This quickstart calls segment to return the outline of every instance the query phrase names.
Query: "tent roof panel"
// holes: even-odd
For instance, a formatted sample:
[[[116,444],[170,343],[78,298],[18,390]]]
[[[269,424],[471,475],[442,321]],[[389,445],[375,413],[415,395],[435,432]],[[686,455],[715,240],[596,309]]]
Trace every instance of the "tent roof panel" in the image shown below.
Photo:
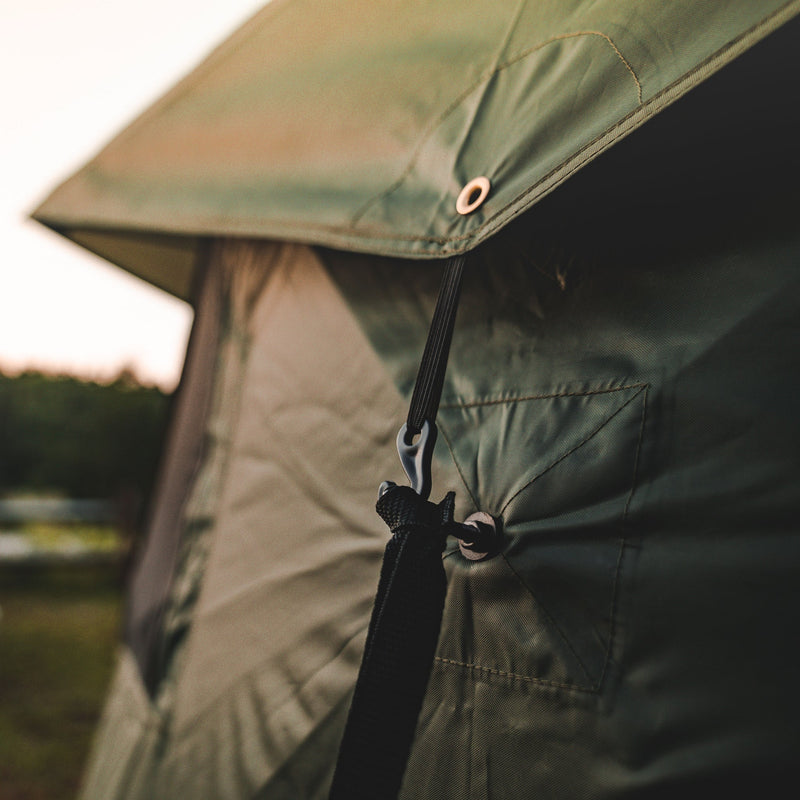
[[[359,0],[343,4],[328,0],[277,0],[264,9],[46,200],[33,216],[79,242],[104,240],[98,250],[123,266],[181,296],[186,296],[187,272],[201,236],[240,235],[293,240],[350,250],[418,258],[434,258],[473,248],[515,218],[594,157],[799,11],[800,0],[659,3],[655,0],[576,0],[513,4],[491,2],[375,3]],[[456,199],[464,184],[477,175],[486,175],[493,185],[485,204],[467,217],[455,212]],[[155,241],[169,248],[154,267],[146,261]],[[177,252],[181,275],[172,275],[167,265]],[[148,236],[147,248],[132,247],[132,237]]]

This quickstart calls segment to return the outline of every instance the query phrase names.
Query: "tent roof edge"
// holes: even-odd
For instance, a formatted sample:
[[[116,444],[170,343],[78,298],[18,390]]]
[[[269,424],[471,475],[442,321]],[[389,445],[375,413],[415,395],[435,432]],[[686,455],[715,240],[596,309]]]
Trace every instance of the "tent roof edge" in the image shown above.
[[[291,240],[330,248],[414,259],[436,259],[476,248],[572,176],[577,171],[800,12],[800,0],[783,3],[651,95],[641,98],[642,82],[608,36],[616,55],[604,42],[557,42],[565,51],[557,55],[569,70],[571,61],[583,69],[583,59],[609,59],[601,65],[609,81],[622,84],[634,75],[641,101],[631,104],[630,93],[612,97],[599,113],[593,105],[584,109],[595,128],[612,107],[611,124],[604,124],[587,142],[567,127],[569,146],[565,156],[548,165],[547,160],[521,156],[506,179],[499,178],[497,193],[474,215],[460,218],[449,208],[454,182],[477,158],[458,138],[465,133],[443,131],[461,114],[474,114],[466,129],[484,155],[487,150],[486,123],[480,119],[489,89],[487,81],[477,83],[416,140],[403,175],[376,195],[368,177],[357,176],[355,190],[343,186],[341,199],[333,193],[342,174],[287,185],[279,174],[272,188],[262,182],[255,191],[237,174],[231,178],[232,194],[254,193],[246,210],[220,188],[207,188],[208,198],[169,189],[170,181],[180,180],[180,172],[149,183],[135,170],[142,152],[181,127],[170,115],[181,101],[180,86],[195,84],[187,78],[143,115],[89,163],[55,189],[30,217],[177,296],[186,298],[197,242],[202,238],[225,236]],[[450,136],[457,161],[437,186],[423,174],[432,139]],[[530,81],[530,74],[510,74],[520,63],[531,69],[528,56],[544,48],[539,47],[498,67],[496,55],[489,82],[495,81],[503,68],[509,83]],[[225,44],[195,71],[204,76],[212,65],[225,60]],[[517,132],[518,149],[531,146],[530,131]],[[273,20],[276,15],[259,13],[247,25]],[[159,173],[168,156],[155,153],[153,163]],[[171,275],[170,259],[179,254],[179,275]],[[243,41],[242,29],[226,43]],[[155,267],[142,263],[142,257],[154,259]],[[277,8],[285,13],[292,5],[284,2]],[[284,188],[288,197],[285,206],[279,195]],[[571,34],[549,40],[580,38]],[[268,195],[271,206],[259,206]],[[187,181],[197,175],[189,167]],[[146,246],[130,248],[138,239]],[[472,98],[478,85],[481,98]]]

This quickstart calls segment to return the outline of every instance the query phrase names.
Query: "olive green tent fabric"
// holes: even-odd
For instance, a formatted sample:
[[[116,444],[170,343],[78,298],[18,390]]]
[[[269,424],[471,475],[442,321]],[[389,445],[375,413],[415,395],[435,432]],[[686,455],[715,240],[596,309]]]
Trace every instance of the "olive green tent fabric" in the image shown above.
[[[419,260],[471,248],[443,397],[433,492],[457,491],[460,517],[477,508],[500,518],[506,539],[498,557],[472,564],[451,543],[445,554],[449,593],[436,658],[404,781],[402,798],[605,800],[775,795],[794,772],[800,742],[797,680],[800,538],[798,375],[800,371],[800,110],[797,103],[799,3],[600,2],[351,5],[282,2],[264,12],[46,203],[38,218],[178,294],[186,294],[196,259],[208,257],[195,325],[207,351],[190,360],[169,452],[194,469],[161,483],[154,524],[139,568],[128,634],[84,787],[84,799],[194,798],[324,799],[360,655],[385,532],[372,509],[380,480],[401,480],[393,449],[435,301],[440,270]],[[460,186],[479,173],[493,181],[489,199],[463,219],[452,210]],[[590,164],[585,163],[673,100],[671,107]]]
[[[55,193],[35,213],[36,218],[160,286],[185,298],[200,236],[243,235],[304,242],[380,254],[430,258],[476,247],[591,159],[798,12],[798,0],[667,2],[656,0],[563,0],[499,3],[492,0],[415,3],[275,0]],[[485,175],[493,184],[487,201],[471,215],[456,214],[455,201],[466,181]]]

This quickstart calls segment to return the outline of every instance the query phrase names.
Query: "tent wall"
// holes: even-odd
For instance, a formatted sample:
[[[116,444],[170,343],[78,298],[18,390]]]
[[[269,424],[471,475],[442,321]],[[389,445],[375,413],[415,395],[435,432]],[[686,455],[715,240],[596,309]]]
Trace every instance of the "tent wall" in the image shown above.
[[[248,797],[269,782],[276,797],[322,796],[333,762],[319,757],[337,746],[358,664],[385,535],[372,509],[380,479],[403,479],[392,446],[403,401],[317,256],[308,247],[286,244],[226,241],[213,246],[192,340],[207,347],[188,363],[167,464],[172,479],[162,482],[150,535],[136,575],[129,638],[88,773],[83,797]]]

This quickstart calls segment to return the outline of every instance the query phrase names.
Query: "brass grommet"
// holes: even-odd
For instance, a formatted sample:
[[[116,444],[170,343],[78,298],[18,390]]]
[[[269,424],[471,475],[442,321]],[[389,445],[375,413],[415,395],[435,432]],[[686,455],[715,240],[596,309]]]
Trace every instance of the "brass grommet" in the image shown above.
[[[481,176],[472,179],[463,187],[456,201],[456,209],[459,214],[464,215],[470,214],[483,204],[489,193],[491,186],[490,182],[487,177]]]

